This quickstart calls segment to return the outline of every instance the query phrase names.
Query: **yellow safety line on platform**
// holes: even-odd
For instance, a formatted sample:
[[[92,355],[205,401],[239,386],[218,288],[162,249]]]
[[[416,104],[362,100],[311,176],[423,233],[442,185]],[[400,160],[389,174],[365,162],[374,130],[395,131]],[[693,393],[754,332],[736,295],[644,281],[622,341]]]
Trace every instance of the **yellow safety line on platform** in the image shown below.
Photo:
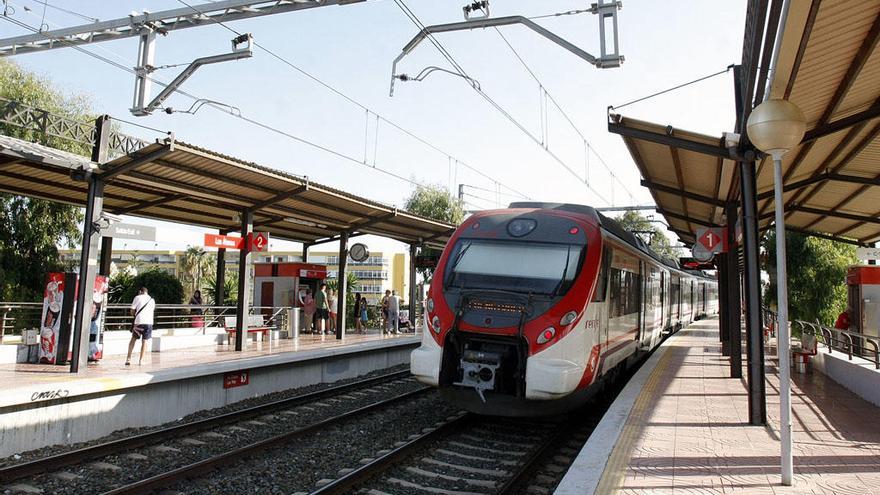
[[[619,438],[610,456],[596,489],[595,494],[605,494],[614,493],[622,486],[628,464],[632,456],[634,446],[643,428],[648,413],[648,406],[656,402],[654,398],[654,392],[671,353],[668,348],[660,359],[634,404],[632,408]]]

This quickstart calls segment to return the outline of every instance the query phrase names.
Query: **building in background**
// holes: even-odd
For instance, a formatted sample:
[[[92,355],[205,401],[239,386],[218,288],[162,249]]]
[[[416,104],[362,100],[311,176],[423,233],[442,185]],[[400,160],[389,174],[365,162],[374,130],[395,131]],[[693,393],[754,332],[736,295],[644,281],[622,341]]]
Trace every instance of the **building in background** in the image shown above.
[[[371,252],[367,260],[358,263],[348,259],[347,270],[359,279],[354,291],[366,296],[371,304],[377,304],[386,290],[395,290],[406,303],[409,293],[409,254],[401,252]],[[185,251],[153,250],[123,250],[113,250],[112,262],[117,270],[133,265],[140,271],[155,269],[162,270],[179,278],[182,272],[181,263]],[[335,280],[338,275],[338,251],[325,252],[309,251],[308,262],[328,265],[328,280]],[[252,253],[253,262],[302,262],[302,255],[301,251],[276,251],[263,253]],[[81,254],[78,250],[60,250],[62,260],[77,263]],[[226,251],[227,270],[238,265],[238,251]]]

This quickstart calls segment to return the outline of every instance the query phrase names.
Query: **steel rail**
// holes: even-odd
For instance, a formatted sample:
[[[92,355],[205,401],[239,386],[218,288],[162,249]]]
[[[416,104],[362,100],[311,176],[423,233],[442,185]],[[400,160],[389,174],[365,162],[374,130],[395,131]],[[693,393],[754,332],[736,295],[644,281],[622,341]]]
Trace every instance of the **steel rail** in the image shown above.
[[[386,407],[398,402],[406,400],[427,392],[434,391],[432,387],[425,386],[419,389],[338,415],[301,428],[259,441],[155,476],[105,492],[101,495],[142,494],[150,493],[156,490],[170,486],[181,481],[211,472],[226,464],[232,464],[267,449],[285,444],[295,439],[326,428],[372,411]]]
[[[474,414],[464,414],[430,431],[419,436],[381,456],[353,471],[313,491],[308,495],[343,495],[349,493],[356,487],[381,474],[386,470],[438,438],[447,436],[470,425],[476,419]],[[515,494],[534,472],[539,462],[544,459],[550,450],[571,431],[574,421],[568,420],[561,424],[553,434],[530,450],[524,461],[513,474],[495,493],[500,494]]]
[[[568,419],[557,427],[555,432],[545,440],[530,451],[525,460],[517,469],[513,476],[498,489],[497,493],[500,495],[512,495],[519,492],[522,487],[534,473],[538,467],[538,463],[547,457],[548,453],[568,434],[570,433],[575,424],[574,419]]]
[[[2,468],[0,468],[0,484],[5,484],[11,481],[95,459],[119,452],[213,428],[265,414],[269,411],[296,406],[356,389],[405,377],[410,374],[408,370],[390,373],[351,383],[250,407],[187,423],[91,446]]]
[[[350,492],[352,488],[367,481],[383,472],[398,461],[403,459],[420,449],[426,444],[441,437],[446,436],[470,424],[476,417],[472,414],[464,414],[430,431],[419,436],[345,475],[313,491],[308,495],[343,495]]]

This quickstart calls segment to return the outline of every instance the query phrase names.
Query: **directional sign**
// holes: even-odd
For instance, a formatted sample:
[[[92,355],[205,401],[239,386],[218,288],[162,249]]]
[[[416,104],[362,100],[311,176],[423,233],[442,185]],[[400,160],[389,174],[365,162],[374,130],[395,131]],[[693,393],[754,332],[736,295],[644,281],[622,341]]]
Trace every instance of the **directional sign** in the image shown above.
[[[265,232],[253,232],[248,234],[249,245],[252,252],[262,252],[268,249],[269,241],[269,234]]]
[[[155,242],[156,238],[156,227],[124,223],[115,223],[106,228],[101,230],[101,235],[105,237],[150,241]]]
[[[243,238],[234,236],[210,234],[205,234],[204,241],[205,247],[211,247],[229,249],[240,249],[245,246]]]
[[[709,252],[714,254],[724,251],[724,230],[721,228],[712,228],[702,227],[697,229],[696,235],[697,237],[697,242]]]

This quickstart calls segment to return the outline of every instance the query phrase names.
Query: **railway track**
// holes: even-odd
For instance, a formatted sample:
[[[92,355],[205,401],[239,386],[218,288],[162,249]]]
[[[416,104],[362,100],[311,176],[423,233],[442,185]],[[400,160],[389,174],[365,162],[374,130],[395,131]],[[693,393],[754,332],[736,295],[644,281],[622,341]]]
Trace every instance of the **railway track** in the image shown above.
[[[542,468],[562,473],[589,434],[589,428],[585,429],[581,419],[569,418],[550,423],[541,423],[480,417],[470,414],[462,414],[439,426],[414,436],[407,442],[402,442],[392,450],[381,452],[375,459],[367,459],[363,465],[350,471],[312,491],[310,495],[337,495],[353,493],[372,495],[406,494],[475,495],[529,493],[540,494],[550,493],[558,480],[554,477],[537,474]]]
[[[271,402],[195,421],[124,438],[5,467],[0,469],[0,486],[61,471],[72,466],[79,466],[92,461],[110,458],[115,460],[127,455],[137,460],[137,451],[153,447],[172,452],[180,450],[163,445],[180,439],[193,445],[205,445],[205,441],[195,440],[195,436],[202,435],[216,439],[222,438],[226,435],[217,431],[223,427],[246,430],[237,426],[249,421],[257,426],[262,418],[296,416],[298,409],[313,411],[316,404],[322,406],[351,399],[371,400],[370,404],[327,420],[319,421],[295,430],[300,432],[326,424],[335,419],[380,407],[426,392],[428,388],[420,387],[406,393],[396,395],[389,399],[372,401],[371,397],[378,398],[386,394],[388,384],[404,382],[415,385],[408,371],[399,371],[328,388],[314,392]],[[258,443],[268,448],[280,435],[251,442],[248,446],[258,450]],[[128,485],[132,491],[114,490],[109,493],[145,493],[136,482]],[[112,469],[113,464],[97,462],[88,465],[99,469]],[[189,465],[211,466],[209,459],[222,456],[213,456]],[[336,399],[341,396],[347,399]]]

